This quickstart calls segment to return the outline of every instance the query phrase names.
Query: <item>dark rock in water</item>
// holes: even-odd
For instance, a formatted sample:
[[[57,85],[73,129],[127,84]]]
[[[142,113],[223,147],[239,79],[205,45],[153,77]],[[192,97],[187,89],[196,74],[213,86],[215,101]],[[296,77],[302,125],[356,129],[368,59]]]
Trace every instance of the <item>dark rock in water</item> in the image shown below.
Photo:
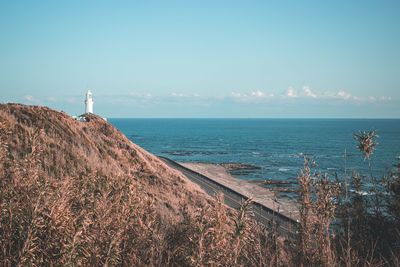
[[[243,175],[244,176],[248,176],[253,174],[257,171],[254,169],[241,169],[237,170],[231,170],[227,171],[232,175],[235,176],[239,176]]]
[[[264,180],[262,181],[263,185],[270,185],[281,186],[286,185],[297,184],[297,182],[295,181],[289,181],[275,180],[269,179],[271,180]]]
[[[227,152],[217,151],[206,151],[188,150],[175,150],[173,151],[161,151],[161,153],[170,155],[175,156],[183,156],[200,155],[222,155],[227,154]]]
[[[268,180],[252,180],[248,182],[253,183],[254,183],[269,190],[279,193],[279,196],[283,198],[287,198],[291,199],[295,198],[295,194],[297,194],[298,190],[297,185],[296,187],[297,182],[294,179],[288,178],[289,179],[284,181],[280,180],[276,180],[272,179]]]
[[[247,164],[228,163],[223,163],[219,165],[223,167],[228,171],[246,170],[256,170],[261,169],[260,167]]]

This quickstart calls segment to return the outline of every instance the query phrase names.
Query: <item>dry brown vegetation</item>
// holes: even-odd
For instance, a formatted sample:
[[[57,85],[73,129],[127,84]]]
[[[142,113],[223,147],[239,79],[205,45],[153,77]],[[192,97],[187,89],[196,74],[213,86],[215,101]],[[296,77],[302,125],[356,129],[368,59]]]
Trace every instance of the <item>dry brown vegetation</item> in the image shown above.
[[[312,172],[311,164],[307,163],[299,177],[301,192],[300,198],[302,209],[298,240],[282,240],[277,233],[277,222],[272,222],[268,230],[248,219],[251,210],[247,207],[252,200],[244,201],[240,210],[234,211],[224,206],[221,194],[210,198],[178,172],[169,168],[157,158],[129,141],[126,137],[111,125],[95,115],[88,115],[88,122],[77,122],[66,114],[41,107],[7,104],[0,107],[0,266],[46,265],[135,266],[291,266],[392,265],[399,264],[399,232],[400,196],[398,172],[390,173],[387,177],[385,200],[378,213],[370,212],[366,197],[351,192],[345,199],[340,195],[341,189],[324,175]],[[379,222],[392,231],[392,237],[381,242],[379,233],[368,234],[377,218],[375,214],[379,214]],[[352,187],[362,186],[360,177],[353,174]],[[336,216],[341,216],[337,223],[342,231],[330,230]],[[338,207],[344,213],[334,214]],[[363,247],[362,239],[368,240]]]
[[[360,175],[354,169],[350,178],[345,172],[344,183],[337,179],[328,179],[327,175],[312,171],[313,162],[305,159],[304,167],[297,179],[300,187],[299,199],[301,206],[298,239],[296,251],[299,264],[305,266],[399,266],[400,260],[400,219],[399,215],[400,205],[400,163],[395,166],[395,170],[379,179],[372,174],[370,156],[377,144],[375,140],[378,136],[373,130],[368,133],[364,132],[354,135],[358,147],[368,161],[369,174]]]
[[[242,210],[237,217],[238,226],[234,226],[236,213],[224,206],[220,196],[213,200],[179,173],[169,168],[157,158],[134,144],[110,124],[95,115],[88,115],[88,122],[77,122],[66,114],[41,107],[7,104],[0,107],[0,266],[27,265],[159,265],[187,265],[194,266],[268,263],[271,249],[268,245],[268,236],[260,226],[247,222],[246,210]]]

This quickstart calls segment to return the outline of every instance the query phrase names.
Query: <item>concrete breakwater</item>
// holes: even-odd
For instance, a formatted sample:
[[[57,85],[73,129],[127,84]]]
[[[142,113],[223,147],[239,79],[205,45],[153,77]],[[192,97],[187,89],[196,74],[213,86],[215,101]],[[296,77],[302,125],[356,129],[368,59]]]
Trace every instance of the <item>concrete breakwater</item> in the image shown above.
[[[224,193],[224,200],[225,204],[233,208],[238,209],[242,201],[250,198],[254,201],[251,205],[254,219],[269,228],[274,221],[278,226],[278,230],[281,235],[290,238],[294,237],[296,230],[299,216],[297,203],[292,200],[282,199],[277,199],[274,193],[255,184],[249,183],[229,175],[223,167],[212,164],[202,163],[178,163],[167,158],[163,157],[158,157],[162,160],[169,166],[182,172],[187,178],[196,183],[207,193],[213,197],[218,191]]]

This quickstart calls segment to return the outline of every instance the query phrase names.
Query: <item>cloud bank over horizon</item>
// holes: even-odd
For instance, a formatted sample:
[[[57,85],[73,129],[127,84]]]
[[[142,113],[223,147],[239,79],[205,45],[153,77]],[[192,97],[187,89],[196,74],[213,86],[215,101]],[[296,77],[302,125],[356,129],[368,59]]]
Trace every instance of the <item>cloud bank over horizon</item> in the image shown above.
[[[297,99],[300,101],[306,99],[338,99],[356,102],[366,102],[389,101],[393,101],[391,96],[378,95],[372,96],[357,96],[353,95],[348,92],[341,90],[334,92],[329,91],[317,92],[313,91],[309,86],[303,86],[300,91],[293,88],[295,87],[289,86],[287,90],[278,94],[260,90],[236,92],[232,90],[231,94],[224,95],[210,96],[201,95],[198,93],[185,93],[178,91],[174,91],[166,95],[154,95],[150,93],[140,93],[133,91],[125,95],[100,95],[101,98],[107,97],[111,101],[115,101],[124,99],[127,101],[137,102],[154,101],[155,99],[167,101],[173,99],[183,99],[186,101],[189,99],[209,99],[230,100],[234,102],[249,102],[258,103],[262,100],[281,99]],[[50,96],[45,99],[41,100],[31,95],[24,95],[23,98],[25,104],[29,104],[51,102],[57,102],[56,97]],[[76,96],[67,98],[65,101],[72,103],[77,102],[80,96],[76,95]]]
[[[192,114],[193,117],[291,117],[346,117],[340,112],[328,115],[317,111],[321,106],[342,110],[360,109],[360,113],[349,117],[369,117],[398,118],[398,113],[391,116],[384,116],[366,111],[374,107],[384,109],[398,105],[399,100],[386,95],[354,95],[343,90],[331,91],[322,91],[314,90],[308,86],[304,86],[299,89],[289,86],[287,90],[276,93],[271,90],[253,90],[233,91],[229,94],[205,95],[197,93],[187,93],[183,90],[176,90],[164,95],[140,92],[133,90],[127,94],[96,94],[96,90],[91,89],[94,94],[95,106],[100,106],[102,115],[113,117],[137,117],[140,113],[139,117],[165,117],[166,113],[163,109],[169,108],[168,117],[190,117],[190,112],[181,114],[188,106],[193,109],[201,109],[218,110],[217,114],[212,114],[208,116],[201,116],[201,114]],[[20,103],[31,105],[45,105],[57,109],[62,109],[67,103],[75,107],[75,113],[72,108],[65,111],[74,114],[79,113],[79,107],[83,106],[84,92],[81,94],[59,99],[53,96],[44,97],[27,95],[20,99]],[[307,115],[294,112],[297,106],[306,106],[315,111]],[[258,113],[268,106],[276,108],[279,112]],[[238,106],[243,110],[242,114],[233,113],[229,111]],[[152,111],[145,115],[137,110]],[[158,112],[156,108],[161,108]]]

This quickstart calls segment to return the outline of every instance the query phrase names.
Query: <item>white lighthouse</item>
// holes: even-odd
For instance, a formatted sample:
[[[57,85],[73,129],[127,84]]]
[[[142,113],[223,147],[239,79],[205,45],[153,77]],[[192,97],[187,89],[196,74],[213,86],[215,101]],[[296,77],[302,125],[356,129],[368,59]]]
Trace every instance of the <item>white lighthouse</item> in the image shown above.
[[[90,90],[88,90],[86,94],[85,104],[86,110],[85,108],[85,113],[88,114],[90,113],[91,115],[93,112],[93,101],[92,94]]]

